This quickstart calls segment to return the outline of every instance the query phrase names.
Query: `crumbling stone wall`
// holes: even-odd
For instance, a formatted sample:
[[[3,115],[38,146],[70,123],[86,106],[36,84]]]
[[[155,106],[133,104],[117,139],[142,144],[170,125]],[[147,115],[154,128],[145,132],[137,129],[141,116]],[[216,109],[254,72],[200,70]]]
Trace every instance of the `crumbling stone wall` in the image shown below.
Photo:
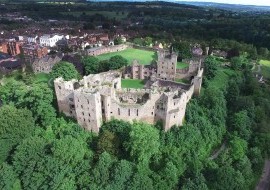
[[[115,71],[111,71],[103,73],[85,76],[82,80],[78,81],[77,80],[65,81],[61,78],[56,79],[54,82],[57,98],[59,110],[67,115],[75,118],[81,126],[88,130],[99,132],[102,122],[111,120],[112,118],[121,119],[132,122],[136,120],[153,124],[160,120],[163,122],[164,128],[166,130],[170,129],[173,125],[182,126],[185,115],[186,106],[193,94],[198,95],[200,92],[202,80],[203,69],[199,69],[190,86],[174,82],[173,72],[175,73],[176,69],[162,68],[164,71],[162,76],[167,76],[163,79],[152,75],[147,89],[121,89],[121,73]],[[163,65],[174,65],[177,60],[177,56],[169,54],[169,57],[164,57],[165,62],[160,61],[158,68]],[[166,56],[166,52],[164,54],[160,56]]]
[[[109,46],[105,46],[93,48],[85,50],[85,54],[91,56],[95,56],[103,54],[108,53],[116,52],[125,50],[126,49],[131,46],[124,44],[119,44],[121,45]]]

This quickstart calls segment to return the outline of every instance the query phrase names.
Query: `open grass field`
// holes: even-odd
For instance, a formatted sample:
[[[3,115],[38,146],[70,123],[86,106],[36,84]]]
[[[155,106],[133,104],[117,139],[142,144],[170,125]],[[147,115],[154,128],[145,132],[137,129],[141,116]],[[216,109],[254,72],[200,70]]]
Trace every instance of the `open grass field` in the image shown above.
[[[129,12],[125,12],[121,13],[123,12],[109,11],[83,11],[85,12],[79,11],[75,11],[73,12],[60,12],[61,14],[66,15],[71,15],[75,17],[79,17],[80,16],[84,13],[87,15],[91,16],[97,14],[103,15],[105,17],[119,19],[117,20],[125,19],[127,17],[128,13]]]
[[[230,76],[234,75],[236,73],[235,71],[228,68],[219,68],[219,69],[216,76],[215,75],[214,79],[209,82],[209,86],[214,86],[220,89],[224,89],[226,86]]]
[[[100,60],[104,60],[111,59],[109,58],[116,55],[120,55],[122,56],[126,59],[127,59],[129,64],[131,64],[134,59],[138,60],[140,64],[147,65],[151,63],[153,59],[156,59],[155,52],[151,51],[142,50],[130,48],[125,50],[117,52],[104,54],[98,56],[96,57]]]
[[[121,82],[121,87],[124,88],[131,88],[142,89],[144,86],[144,82],[143,80],[135,79],[122,79]]]
[[[188,63],[178,62],[177,63],[177,69],[183,69],[189,67],[189,64]]]
[[[265,78],[270,79],[270,61],[268,60],[260,60],[259,64],[260,63],[261,64],[262,74]]]

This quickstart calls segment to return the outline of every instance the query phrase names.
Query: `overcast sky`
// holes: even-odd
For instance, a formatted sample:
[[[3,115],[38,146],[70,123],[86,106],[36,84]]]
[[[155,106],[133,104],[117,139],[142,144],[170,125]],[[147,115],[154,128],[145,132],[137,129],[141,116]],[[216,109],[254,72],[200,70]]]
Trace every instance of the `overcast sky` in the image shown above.
[[[253,5],[263,5],[270,6],[270,0],[182,0],[185,1],[189,1],[204,2],[212,2],[223,3],[238,4]]]

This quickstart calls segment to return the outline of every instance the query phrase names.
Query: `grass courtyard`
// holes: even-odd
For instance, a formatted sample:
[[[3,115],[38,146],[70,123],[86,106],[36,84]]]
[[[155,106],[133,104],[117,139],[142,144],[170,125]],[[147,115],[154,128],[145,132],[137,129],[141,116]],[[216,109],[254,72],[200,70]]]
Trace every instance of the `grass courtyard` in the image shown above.
[[[261,64],[262,74],[264,77],[270,79],[270,61],[268,60],[260,60],[259,64],[260,63]]]
[[[135,79],[122,79],[121,82],[121,87],[124,88],[129,88],[142,89],[144,86],[144,82],[143,80]]]
[[[98,56],[96,57],[100,60],[104,60],[111,59],[109,58],[116,55],[120,55],[126,59],[127,59],[129,64],[131,64],[134,59],[138,60],[140,64],[145,65],[147,65],[151,63],[153,59],[157,59],[156,57],[156,53],[152,51],[141,50],[139,49],[128,48],[128,49],[122,51],[110,53],[104,54]]]
[[[177,62],[177,69],[183,69],[189,67],[189,64],[187,63],[181,62]]]

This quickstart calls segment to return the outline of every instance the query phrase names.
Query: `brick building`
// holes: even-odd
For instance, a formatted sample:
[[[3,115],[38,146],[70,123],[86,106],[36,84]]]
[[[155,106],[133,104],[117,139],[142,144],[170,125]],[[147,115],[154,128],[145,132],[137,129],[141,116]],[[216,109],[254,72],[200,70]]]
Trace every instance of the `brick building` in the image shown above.
[[[22,43],[21,42],[11,41],[5,41],[7,42],[2,42],[0,49],[1,52],[6,53],[12,56],[15,56],[21,53],[21,47]]]
[[[45,47],[39,45],[33,44],[29,44],[22,46],[22,50],[25,58],[25,62],[26,61],[31,63],[34,62],[35,59],[39,59],[43,57],[48,54],[48,49]]]

